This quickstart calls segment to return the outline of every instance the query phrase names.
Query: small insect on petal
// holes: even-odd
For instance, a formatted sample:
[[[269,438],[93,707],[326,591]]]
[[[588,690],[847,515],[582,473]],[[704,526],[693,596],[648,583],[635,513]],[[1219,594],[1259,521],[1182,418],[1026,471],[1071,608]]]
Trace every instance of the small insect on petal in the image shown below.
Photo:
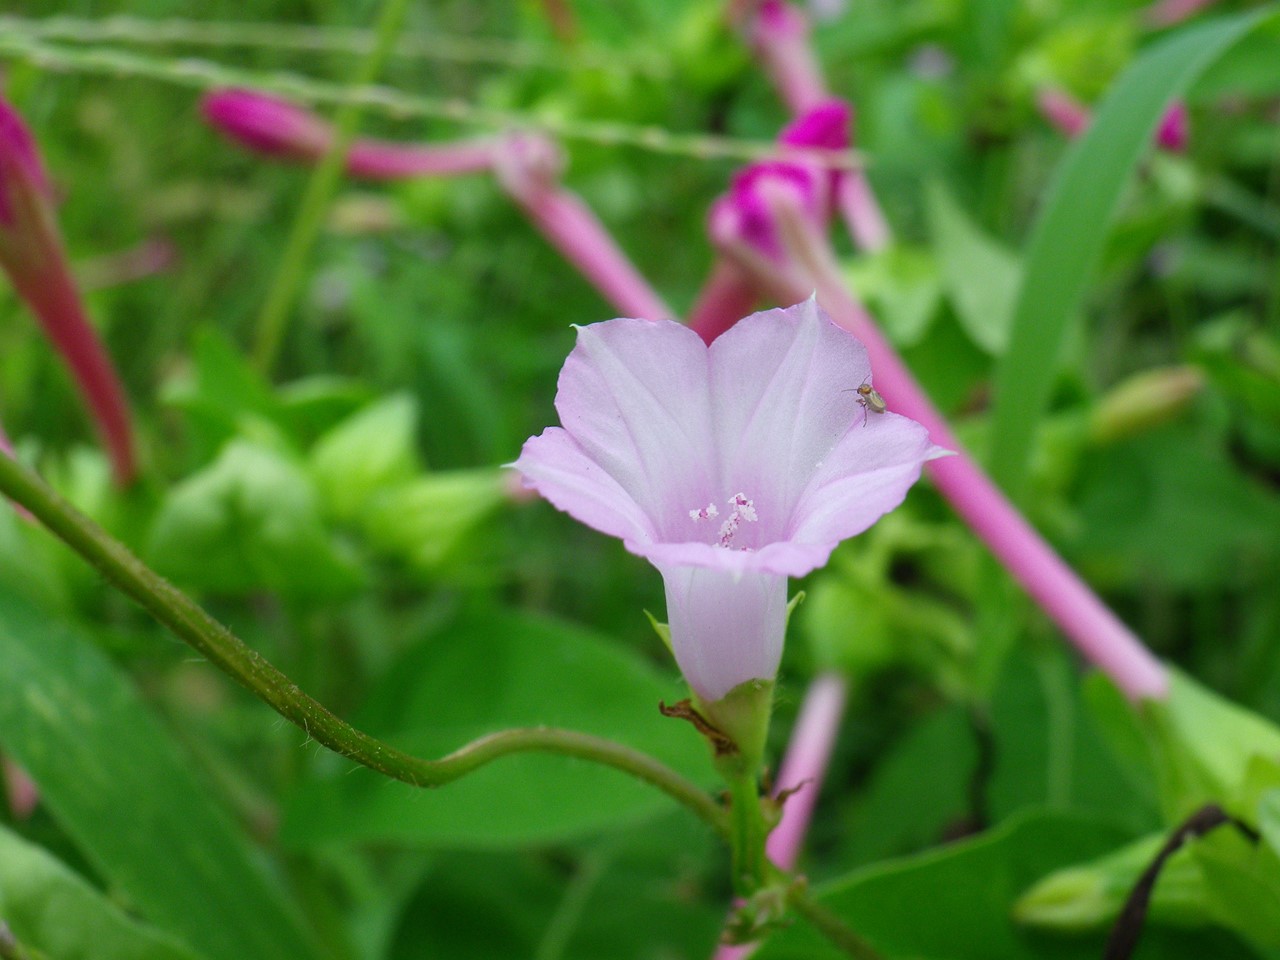
[[[858,396],[855,401],[863,408],[863,417],[862,426],[866,425],[869,413],[882,414],[886,412],[886,404],[882,396],[869,383],[865,382],[856,388],[850,388],[844,392],[856,392]]]

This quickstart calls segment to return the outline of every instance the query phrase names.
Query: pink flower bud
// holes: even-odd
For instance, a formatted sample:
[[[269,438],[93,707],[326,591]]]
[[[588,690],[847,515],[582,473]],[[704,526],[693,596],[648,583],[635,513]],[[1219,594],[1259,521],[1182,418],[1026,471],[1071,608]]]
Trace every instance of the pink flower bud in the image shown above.
[[[0,224],[11,228],[25,211],[29,213],[32,207],[41,208],[51,200],[52,193],[49,180],[38,155],[33,138],[20,117],[7,102],[0,99]]]
[[[796,161],[763,161],[748,166],[734,176],[729,193],[719,199],[713,204],[710,216],[710,233],[719,242],[735,239],[743,241],[775,261],[781,261],[784,255],[778,227],[769,194],[773,192],[789,195],[807,219],[825,227],[831,211],[830,189],[822,170],[815,165]]]
[[[107,353],[84,312],[83,304],[70,271],[54,216],[51,189],[32,135],[16,111],[0,98],[0,266],[7,273],[15,289],[37,317],[45,333],[69,367],[103,434],[118,483],[127,483],[135,473],[132,431],[122,388]]]
[[[1044,118],[1068,138],[1074,138],[1082,134],[1089,124],[1090,116],[1088,109],[1068,94],[1058,89],[1049,88],[1039,91],[1036,95],[1037,106]]]
[[[810,147],[827,150],[844,150],[850,147],[852,138],[851,133],[855,110],[849,103],[835,98],[823,102],[796,118],[784,128],[779,136],[779,140],[782,144],[801,147]]]
[[[1186,149],[1189,136],[1189,130],[1188,113],[1184,102],[1178,101],[1171,106],[1164,116],[1158,129],[1156,139],[1159,146],[1164,149],[1175,152],[1181,152]]]
[[[303,162],[315,162],[322,158],[332,144],[334,133],[332,126],[313,112],[285,100],[250,90],[236,89],[209,93],[201,101],[201,112],[208,123],[233,140],[251,149],[271,155]]]

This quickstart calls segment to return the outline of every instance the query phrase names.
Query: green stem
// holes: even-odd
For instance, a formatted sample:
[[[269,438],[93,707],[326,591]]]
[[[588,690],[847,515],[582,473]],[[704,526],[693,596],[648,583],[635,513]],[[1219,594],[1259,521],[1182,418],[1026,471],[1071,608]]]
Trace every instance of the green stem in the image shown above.
[[[764,822],[758,783],[753,771],[728,777],[731,798],[730,813],[730,839],[732,859],[732,880],[735,893],[744,897],[750,896],[764,884],[769,869],[765,851],[767,832]]]
[[[124,546],[69,504],[31,471],[7,455],[0,455],[0,491],[28,510],[114,584],[150,612],[162,624],[312,738],[340,754],[389,777],[421,787],[435,787],[451,782],[502,756],[524,752],[545,752],[580,758],[614,768],[653,785],[690,809],[721,835],[729,833],[722,809],[696,784],[647,755],[624,745],[581,732],[545,727],[506,730],[483,737],[436,761],[409,755],[348,724],[301,690],[295,683],[174,586],[147,567]]]
[[[794,887],[788,898],[788,902],[792,909],[816,928],[828,941],[848,955],[859,960],[883,960],[882,956],[865,940],[829,910],[814,899],[803,889]]]
[[[335,139],[310,178],[291,229],[280,264],[257,321],[257,337],[253,357],[258,370],[268,374],[275,362],[283,337],[289,310],[306,269],[309,252],[319,232],[332,196],[344,171],[348,149],[355,136],[364,107],[358,100],[347,100],[335,114]],[[352,87],[363,90],[376,79],[396,43],[409,0],[386,0],[376,27],[376,42],[352,79]]]

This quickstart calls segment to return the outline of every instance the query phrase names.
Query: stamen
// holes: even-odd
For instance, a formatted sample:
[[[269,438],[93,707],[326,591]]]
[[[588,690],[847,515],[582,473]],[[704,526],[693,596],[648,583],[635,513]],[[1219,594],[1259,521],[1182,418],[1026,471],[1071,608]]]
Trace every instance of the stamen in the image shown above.
[[[714,503],[709,503],[706,508],[690,510],[689,515],[694,522],[698,522],[715,518],[720,514]]]
[[[747,498],[740,492],[732,497],[727,503],[733,510],[726,521],[721,525],[718,542],[721,547],[730,548],[735,534],[743,521],[750,522],[756,522],[758,518],[753,501]]]

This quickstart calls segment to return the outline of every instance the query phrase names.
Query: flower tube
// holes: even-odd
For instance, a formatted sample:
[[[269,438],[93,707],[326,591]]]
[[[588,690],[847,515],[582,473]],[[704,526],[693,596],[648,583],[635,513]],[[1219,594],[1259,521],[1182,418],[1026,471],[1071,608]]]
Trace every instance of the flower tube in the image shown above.
[[[676,323],[621,319],[583,327],[560,375],[556,404],[562,423],[527,441],[514,467],[550,503],[601,532],[620,537],[628,550],[649,560],[664,575],[673,654],[690,686],[710,714],[737,689],[774,680],[782,651],[786,617],[786,581],[823,565],[838,542],[862,531],[901,502],[925,462],[943,454],[919,424],[898,415],[865,416],[854,388],[871,380],[865,348],[809,302],[755,314],[741,321],[708,347],[693,331]]]
[[[7,272],[15,289],[36,316],[45,333],[66,362],[102,434],[117,483],[130,483],[136,471],[132,429],[123,391],[108,354],[88,318],[71,272],[53,212],[51,187],[30,132],[16,111],[0,98],[0,266]]]
[[[250,90],[233,89],[213,92],[203,98],[200,109],[205,120],[229,138],[255,151],[284,160],[304,164],[317,164],[332,146],[335,136],[333,125],[310,110],[280,98]],[[349,176],[369,180],[394,180],[417,176],[446,176],[485,171],[492,167],[499,144],[494,138],[464,141],[442,145],[407,144],[367,137],[357,139],[348,151],[345,163]]]

